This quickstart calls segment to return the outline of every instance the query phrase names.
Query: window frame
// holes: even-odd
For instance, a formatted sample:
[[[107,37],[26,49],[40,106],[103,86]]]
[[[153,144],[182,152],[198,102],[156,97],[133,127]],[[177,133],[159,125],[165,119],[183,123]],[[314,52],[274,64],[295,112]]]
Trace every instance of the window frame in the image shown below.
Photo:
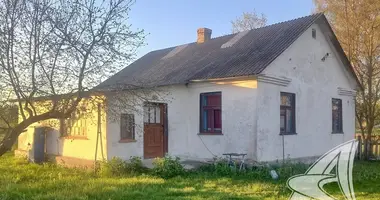
[[[73,111],[68,118],[64,119],[65,118],[60,119],[60,136],[61,138],[74,139],[72,138],[79,139],[86,139],[88,138],[87,129],[87,122],[86,118],[82,112],[78,111]]]
[[[150,103],[145,103],[143,109],[143,114],[144,112],[143,119],[143,123],[146,124],[162,124],[162,118],[161,107],[158,103],[154,103],[148,102]],[[151,109],[154,108],[154,113],[153,115],[154,119],[155,120],[151,121]],[[159,120],[158,122],[157,117],[157,108],[159,112],[160,112],[158,116]],[[145,110],[146,109],[148,110]]]
[[[296,94],[294,93],[284,92],[280,92],[280,135],[295,135],[296,133]],[[293,130],[289,131],[291,132],[286,132],[286,127],[287,123],[286,122],[287,120],[286,113],[289,109],[292,114],[292,124]],[[290,96],[291,100],[291,104],[290,106],[284,105],[282,105],[281,100],[282,96]],[[281,111],[284,110],[285,110],[285,116],[284,114],[285,120],[285,131],[282,131],[281,128],[281,115],[282,117]]]
[[[331,101],[331,106],[332,128],[332,134],[343,134],[343,103],[342,99],[336,98],[332,98]],[[338,107],[338,120],[339,130],[333,130],[335,129],[334,124],[334,112],[333,108],[334,104],[334,101],[338,101],[339,102]]]
[[[210,92],[200,93],[199,108],[200,116],[199,130],[199,134],[202,135],[223,135],[222,130],[223,125],[222,124],[222,119],[221,120],[220,129],[220,131],[216,130],[218,131],[215,130],[215,126],[214,122],[213,124],[210,131],[206,130],[203,129],[204,123],[204,119],[203,112],[205,107],[209,107],[206,109],[211,110],[220,110],[220,119],[221,117],[222,118],[222,93],[221,91],[218,91],[214,92]],[[211,105],[212,106],[203,105],[203,101],[202,101],[205,96],[219,96],[220,98],[220,104],[219,106]],[[214,121],[214,116],[210,116],[213,120],[210,121]]]
[[[120,115],[120,142],[131,142],[136,141],[135,138],[135,121],[134,114],[127,113],[123,113],[121,114]],[[125,137],[123,137],[123,131],[126,131],[126,135],[125,133],[126,136],[130,135],[128,133],[129,130],[123,130],[123,119],[126,119],[126,123],[131,123],[131,138]],[[132,120],[131,121],[131,122],[128,121]]]

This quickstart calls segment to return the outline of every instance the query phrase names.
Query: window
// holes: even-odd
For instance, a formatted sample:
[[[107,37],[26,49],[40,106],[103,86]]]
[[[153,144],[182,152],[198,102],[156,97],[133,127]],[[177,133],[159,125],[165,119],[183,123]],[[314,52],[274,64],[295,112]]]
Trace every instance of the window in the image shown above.
[[[87,121],[84,113],[80,111],[74,111],[68,119],[64,119],[60,120],[61,126],[61,135],[65,137],[86,137],[87,135]]]
[[[200,96],[200,133],[220,133],[222,132],[221,105],[221,92],[215,92],[211,93],[202,93]]]
[[[281,92],[281,96],[280,115],[280,130],[281,134],[294,134],[296,133],[295,114],[295,94]]]
[[[343,133],[342,114],[342,100],[340,99],[334,99],[333,97],[332,102],[332,132],[335,133]]]
[[[149,103],[147,103],[144,107],[144,123],[147,124],[160,124],[161,122],[161,109],[159,104]]]
[[[312,29],[312,38],[316,39],[316,29]]]
[[[120,134],[121,140],[125,140],[128,139],[133,140],[135,139],[134,116],[133,114],[121,114],[120,124],[121,124],[120,130]]]

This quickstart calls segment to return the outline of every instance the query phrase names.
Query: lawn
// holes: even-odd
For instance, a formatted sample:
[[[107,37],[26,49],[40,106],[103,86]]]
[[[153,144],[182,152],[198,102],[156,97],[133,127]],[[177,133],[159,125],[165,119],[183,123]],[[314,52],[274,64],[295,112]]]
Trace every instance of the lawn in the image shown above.
[[[110,178],[98,177],[94,175],[91,171],[76,169],[68,169],[61,167],[47,164],[43,165],[29,164],[23,160],[14,158],[11,154],[7,154],[0,158],[0,199],[117,199],[288,199],[290,192],[285,186],[286,176],[277,181],[273,181],[268,177],[255,178],[252,174],[245,176],[235,176],[225,177],[207,172],[192,173],[186,176],[168,179],[167,180],[149,175],[142,175],[127,177]],[[354,182],[357,199],[380,199],[380,162],[356,162],[354,169]],[[339,197],[339,190],[337,185],[332,184],[327,187],[327,191],[331,192],[335,196]]]

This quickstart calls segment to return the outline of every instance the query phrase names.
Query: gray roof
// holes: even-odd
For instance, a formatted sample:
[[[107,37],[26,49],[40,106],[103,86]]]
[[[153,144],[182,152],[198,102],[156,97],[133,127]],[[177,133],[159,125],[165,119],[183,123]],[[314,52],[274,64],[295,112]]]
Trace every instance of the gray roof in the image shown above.
[[[237,34],[233,34],[214,38],[201,44],[193,43],[174,47],[153,51],[140,58],[96,87],[99,89],[126,89],[130,87],[150,87],[177,84],[184,84],[193,80],[197,80],[254,75],[259,74],[276,58],[286,49],[305,31],[318,19],[321,17],[325,18],[322,13],[312,15],[248,31],[247,33],[241,34],[239,40],[231,46],[231,44],[224,45],[225,48],[220,48]]]

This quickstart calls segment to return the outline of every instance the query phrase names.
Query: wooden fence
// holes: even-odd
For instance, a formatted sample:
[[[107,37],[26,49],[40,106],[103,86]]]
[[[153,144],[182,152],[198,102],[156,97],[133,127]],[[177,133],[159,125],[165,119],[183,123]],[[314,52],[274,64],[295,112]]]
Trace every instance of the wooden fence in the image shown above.
[[[371,136],[371,140],[369,144],[370,145],[369,150],[370,148],[370,158],[380,160],[380,136]],[[363,136],[357,135],[356,138],[358,141],[359,142],[357,152],[357,158],[360,159],[364,158],[365,142],[364,138],[361,137]]]

